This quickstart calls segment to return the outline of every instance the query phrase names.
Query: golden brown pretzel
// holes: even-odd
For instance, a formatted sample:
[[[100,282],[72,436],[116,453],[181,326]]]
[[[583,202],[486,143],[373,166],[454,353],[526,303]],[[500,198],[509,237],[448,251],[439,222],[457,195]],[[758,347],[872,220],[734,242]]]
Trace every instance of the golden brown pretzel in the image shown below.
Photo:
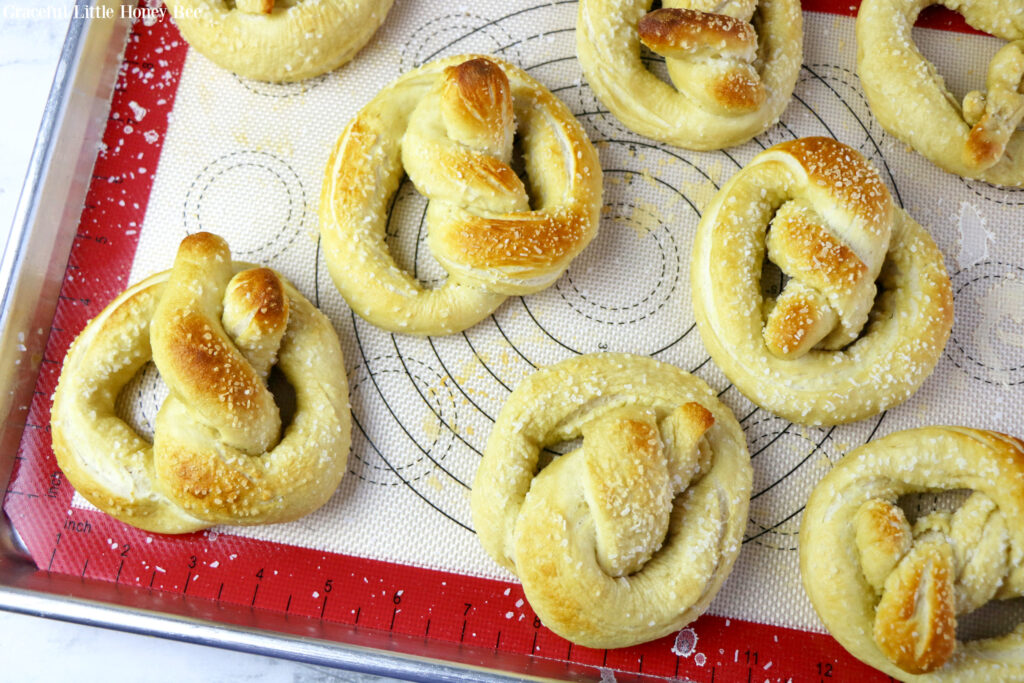
[[[165,0],[179,29],[191,46],[218,65],[244,77],[264,81],[279,82],[300,81],[336,69],[347,62],[366,44],[387,15],[393,0],[232,0]]]
[[[520,69],[494,58],[470,55],[441,59],[406,74],[379,93],[345,128],[328,163],[320,205],[321,229],[327,265],[339,290],[356,313],[386,330],[419,334],[445,334],[463,330],[493,312],[508,295],[536,292],[552,284],[596,233],[601,210],[601,169],[597,155],[579,123],[556,97]],[[430,251],[450,275],[444,285],[428,291],[395,264],[384,240],[389,203],[402,177],[403,169],[420,192],[430,199],[426,218]],[[533,205],[526,187],[510,166],[513,138],[519,132]]]
[[[835,424],[865,418],[905,400],[934,369],[950,332],[953,313],[951,288],[940,253],[925,230],[894,205],[877,172],[855,150],[828,138],[805,138],[776,145],[763,152],[725,184],[704,213],[695,238],[691,276],[696,323],[711,356],[737,388],[757,404],[792,421],[808,424]],[[766,256],[791,278],[776,299],[762,293],[762,267]],[[876,279],[884,289],[876,305]]]
[[[786,106],[794,88],[802,57],[802,19],[798,0],[667,0],[660,9],[647,13],[651,0],[580,0],[577,23],[577,54],[589,84],[603,104],[631,131],[688,149],[720,149],[744,142],[775,123]],[[641,60],[641,44],[664,57],[674,88],[647,70]]]
[[[1024,119],[1024,0],[863,0],[857,17],[858,72],[872,111],[884,128],[945,170],[969,178],[976,178],[999,185],[1024,186],[1024,132],[1017,131]],[[995,55],[989,64],[985,91],[971,91],[960,105],[946,87],[941,75],[916,47],[910,31],[920,11],[933,4],[942,4],[961,13],[969,24],[1010,42]]]
[[[929,427],[898,432],[851,450],[815,488],[804,511],[800,534],[801,575],[810,600],[833,636],[856,657],[903,681],[1024,681],[1024,625],[1005,636],[967,642],[957,641],[957,618],[993,600],[1024,596],[1024,442],[1002,434],[959,427]],[[910,523],[898,502],[899,497],[916,493],[961,490],[972,492],[955,512],[935,511]]]
[[[350,440],[350,419],[345,371],[339,341],[328,319],[273,270],[232,263],[226,242],[214,235],[199,232],[183,240],[172,269],[153,276],[128,289],[87,325],[68,351],[54,398],[51,419],[54,452],[59,464],[76,490],[101,510],[136,527],[163,533],[182,533],[218,524],[257,524],[287,521],[310,513],[328,500],[344,474]],[[113,406],[121,389],[151,357],[170,391],[156,418],[154,444],[150,444],[117,416]],[[296,393],[296,413],[282,435],[281,415],[265,381],[275,361]]]
[[[703,613],[727,576],[738,553],[747,516],[752,474],[744,436],[735,418],[702,381],[677,368],[645,357],[622,354],[596,354],[571,358],[541,370],[520,383],[501,410],[474,482],[471,500],[475,527],[486,552],[520,578],[530,604],[548,628],[576,643],[598,648],[619,647],[655,639],[682,627]],[[559,457],[536,474],[541,448],[582,437],[582,447]]]

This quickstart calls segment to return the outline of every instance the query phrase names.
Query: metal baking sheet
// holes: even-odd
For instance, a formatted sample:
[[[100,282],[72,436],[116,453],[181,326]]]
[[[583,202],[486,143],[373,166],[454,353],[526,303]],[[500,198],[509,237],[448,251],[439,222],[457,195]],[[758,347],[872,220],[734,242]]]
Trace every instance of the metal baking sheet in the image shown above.
[[[672,638],[616,652],[575,649],[534,621],[517,584],[499,579],[462,576],[361,557],[298,550],[285,544],[222,535],[218,542],[231,553],[231,568],[213,566],[199,555],[209,542],[209,535],[179,540],[147,537],[71,502],[71,492],[50,460],[34,458],[19,464],[18,486],[8,485],[8,499],[25,497],[8,510],[60,510],[26,540],[36,560],[27,563],[12,537],[0,562],[0,604],[10,609],[403,677],[474,679],[510,672],[556,678],[665,678],[679,675],[703,679],[815,677],[827,672],[873,676],[825,635],[708,616],[693,625],[703,644],[715,644],[701,664],[674,651]],[[32,395],[54,382],[61,359],[45,355],[47,338],[71,337],[83,322],[76,309],[96,311],[115,294],[124,274],[60,289],[68,269],[100,260],[117,268],[133,262],[137,239],[124,239],[126,226],[142,225],[152,189],[153,166],[128,169],[121,159],[95,154],[101,140],[116,142],[116,131],[143,111],[159,137],[181,91],[177,83],[167,83],[166,95],[144,87],[159,59],[172,80],[179,77],[187,48],[168,24],[73,21],[16,224],[2,264],[11,284],[5,294],[0,355],[14,391],[7,397],[2,476],[7,481],[25,430],[47,430],[45,416],[31,415],[31,407],[49,403]],[[485,39],[517,44],[497,18],[480,33]],[[473,28],[454,18],[442,27],[455,42]],[[509,629],[499,626],[512,605],[525,618]],[[838,2],[805,2],[806,9],[838,11]],[[423,29],[416,47],[427,49],[439,33]],[[553,12],[575,9],[572,2],[550,2]],[[274,87],[266,94],[269,107],[283,94]],[[379,580],[373,591],[361,587],[371,575]],[[115,185],[129,201],[117,201],[110,187]],[[538,7],[509,8],[509,17]],[[65,314],[53,317],[59,298]],[[236,167],[206,169],[213,175]],[[293,581],[278,575],[287,567]]]

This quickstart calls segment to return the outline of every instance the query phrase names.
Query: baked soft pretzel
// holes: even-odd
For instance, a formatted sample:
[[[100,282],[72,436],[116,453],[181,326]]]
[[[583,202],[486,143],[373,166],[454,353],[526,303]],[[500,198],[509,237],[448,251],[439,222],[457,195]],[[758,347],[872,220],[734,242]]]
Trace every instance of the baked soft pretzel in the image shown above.
[[[189,44],[214,63],[241,76],[262,81],[279,82],[300,81],[328,72],[348,62],[367,42],[385,18],[394,0],[164,0],[175,22]]]
[[[700,615],[715,596],[739,552],[753,478],[744,436],[733,415],[700,380],[679,369],[645,357],[622,354],[597,354],[571,358],[532,374],[517,387],[500,412],[474,482],[471,501],[475,528],[487,553],[521,579],[528,601],[547,627],[575,643],[598,648],[620,647],[654,639],[677,630]],[[537,471],[541,448],[582,437],[582,446]]]
[[[858,72],[872,112],[884,128],[939,166],[952,173],[1000,185],[1024,186],[1024,133],[1017,130],[1024,120],[1024,0],[863,0],[857,17]],[[971,91],[960,105],[946,87],[943,78],[915,46],[911,29],[920,11],[933,4],[942,4],[961,13],[969,24],[1009,42],[990,61],[986,82],[987,92]]]
[[[758,405],[792,421],[807,424],[834,424],[862,419],[903,401],[919,387],[936,365],[952,327],[954,302],[941,254],[926,231],[894,204],[879,175],[856,150],[828,138],[806,138],[778,144],[759,154],[722,187],[702,216],[695,238],[691,271],[694,311],[699,331],[711,356],[737,388]],[[789,279],[776,299],[763,294],[762,271],[766,255]]]
[[[580,0],[577,22],[577,53],[586,78],[599,99],[625,126],[636,133],[685,148],[700,150],[718,149],[743,143],[775,123],[789,102],[802,61],[802,14],[799,0],[665,0],[661,9],[647,13],[652,0]],[[646,69],[641,59],[641,43],[664,57],[674,88]]]
[[[595,235],[600,218],[602,175],[597,155],[583,130],[567,108],[544,87],[521,70],[495,58],[468,55],[438,60],[406,74],[382,91],[347,125],[328,163],[319,211],[326,262],[336,285],[354,311],[376,325],[392,331],[419,334],[445,334],[463,330],[493,312],[508,295],[537,292],[554,282]],[[430,200],[426,218],[430,251],[450,275],[444,285],[428,291],[394,262],[384,241],[388,211],[405,169],[416,188]],[[510,166],[515,132],[521,137],[529,191]]]
[[[957,617],[977,609],[989,601],[1024,596],[1024,442],[999,433],[958,427],[928,427],[899,432],[865,444],[846,455],[815,488],[803,513],[800,535],[800,565],[803,582],[811,601],[831,634],[854,656],[902,681],[1024,681],[1024,624],[1004,636],[966,642],[956,640]],[[967,489],[973,492],[955,512],[932,512],[911,523],[897,503],[901,495]]]
[[[183,240],[172,269],[147,278],[124,292],[86,326],[67,353],[50,415],[53,446],[58,463],[76,490],[99,509],[134,526],[160,533],[184,533],[217,524],[248,525],[288,521],[309,513],[327,502],[344,474],[350,441],[350,416],[345,371],[339,341],[329,320],[275,271],[232,262],[226,242],[214,235],[199,232]],[[154,443],[149,443],[116,415],[115,402],[124,385],[152,358],[171,392],[156,417]],[[295,391],[295,414],[281,435],[281,416],[265,381],[274,361]]]

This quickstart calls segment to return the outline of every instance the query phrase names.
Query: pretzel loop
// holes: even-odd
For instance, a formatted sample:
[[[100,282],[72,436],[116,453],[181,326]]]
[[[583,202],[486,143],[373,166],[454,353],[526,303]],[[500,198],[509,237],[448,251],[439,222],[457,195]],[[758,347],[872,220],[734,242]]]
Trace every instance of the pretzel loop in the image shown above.
[[[651,0],[580,0],[577,22],[577,52],[587,81],[601,102],[630,130],[657,140],[695,150],[721,149],[744,142],[774,124],[785,109],[795,85],[802,58],[802,20],[799,1],[788,0],[666,0],[661,8],[650,13]],[[642,60],[641,45],[665,57],[671,86],[647,69]]]
[[[717,591],[737,554],[752,478],[743,436],[733,416],[699,380],[679,370],[646,358],[615,353],[573,358],[534,374],[519,385],[501,412],[474,483],[472,501],[474,523],[487,553],[519,576],[530,603],[547,626],[572,641],[592,647],[617,647],[652,639],[679,628],[700,614]],[[582,437],[582,447],[558,458],[535,475],[541,446]]]
[[[537,292],[553,283],[597,232],[601,197],[601,171],[597,155],[578,122],[548,90],[515,67],[490,57],[469,56],[439,60],[407,74],[383,91],[359,113],[342,134],[328,165],[321,201],[321,228],[329,269],[338,288],[356,313],[387,330],[420,334],[446,334],[466,328],[493,312],[508,295]],[[404,172],[429,202],[426,217],[429,250],[449,275],[436,289],[426,289],[393,261],[384,239],[390,201]],[[511,168],[513,139],[519,133],[529,189]]]
[[[350,423],[343,361],[337,336],[328,320],[275,271],[232,263],[226,242],[209,233],[198,233],[183,240],[173,268],[142,281],[122,294],[86,327],[69,350],[54,399],[51,423],[57,461],[77,490],[97,507],[134,526],[162,533],[181,533],[219,524],[256,524],[286,521],[307,514],[327,501],[343,475],[348,452]],[[152,446],[116,415],[114,404],[122,388],[152,357],[170,393],[156,416]],[[282,434],[281,413],[266,383],[272,366],[279,368],[295,392],[295,412]]]
[[[1024,120],[1024,40],[1018,40],[1007,44],[994,56],[989,65],[987,79],[987,94],[975,90],[964,97],[964,119],[972,126],[964,148],[964,162],[980,172],[992,167],[1003,157],[1012,136]]]
[[[858,72],[871,110],[883,128],[950,173],[1005,186],[1024,186],[1024,133],[1019,130],[1024,117],[1024,0],[863,0],[857,16]],[[961,104],[951,93],[935,66],[927,60],[914,43],[912,28],[922,9],[939,3],[962,14],[969,25],[1009,42],[989,62],[985,92],[977,90],[968,93]]]
[[[247,78],[272,82],[294,82],[314,77],[337,68],[349,61],[369,40],[387,15],[394,0],[166,0],[166,4],[182,34],[192,47],[219,66]]]
[[[967,643],[957,642],[957,618],[990,602],[1024,595],[1024,516],[1024,442],[1001,434],[956,427],[931,427],[895,433],[850,452],[816,487],[805,510],[800,534],[801,574],[810,599],[831,632],[853,655],[905,681],[907,675],[932,674],[927,680],[1017,680],[1024,672],[1024,634],[1019,627],[1009,636]],[[972,492],[954,512],[935,511],[910,523],[896,500],[905,494],[969,488]]]
[[[691,275],[696,322],[710,354],[738,388],[759,405],[798,423],[833,424],[859,419],[905,399],[925,379],[938,360],[952,324],[952,296],[940,253],[925,231],[895,206],[878,173],[853,149],[827,138],[806,138],[776,145],[760,154],[721,189],[703,215],[697,231]],[[763,285],[765,256],[783,273],[784,285],[776,297],[765,293]],[[884,285],[879,297],[876,281]]]

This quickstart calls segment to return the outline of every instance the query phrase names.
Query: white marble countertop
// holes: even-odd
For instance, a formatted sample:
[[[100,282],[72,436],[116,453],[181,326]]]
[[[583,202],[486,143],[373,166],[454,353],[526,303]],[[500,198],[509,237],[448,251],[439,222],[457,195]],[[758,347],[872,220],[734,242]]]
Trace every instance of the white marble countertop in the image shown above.
[[[358,681],[364,683],[386,679],[349,673],[282,660],[130,634],[0,611],[0,679],[8,681],[49,681],[66,679],[70,673],[76,682],[101,681],[210,681]],[[8,105],[0,109],[0,241],[7,238],[67,27],[66,20],[51,18],[26,18],[23,10],[53,7],[57,13],[73,4],[72,0],[0,0],[0,91],[7,94]]]

